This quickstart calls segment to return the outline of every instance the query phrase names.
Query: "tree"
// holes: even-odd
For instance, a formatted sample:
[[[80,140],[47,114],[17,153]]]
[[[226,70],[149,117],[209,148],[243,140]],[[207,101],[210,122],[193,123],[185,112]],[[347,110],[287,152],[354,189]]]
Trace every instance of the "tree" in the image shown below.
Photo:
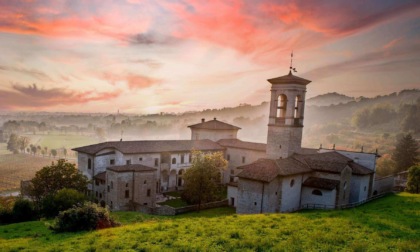
[[[29,146],[30,140],[28,137],[20,136],[18,139],[18,143],[19,149],[22,151],[20,152],[24,152],[27,147]]]
[[[7,149],[15,154],[17,154],[19,149],[19,143],[18,139],[19,139],[18,135],[12,133],[9,138],[9,140],[7,144]]]
[[[53,149],[50,150],[52,156],[55,158],[57,154],[57,150]]]
[[[410,167],[408,174],[408,178],[406,190],[409,192],[414,193],[420,193],[420,164],[417,164],[417,165]]]
[[[88,198],[82,193],[73,189],[64,188],[60,190],[54,195],[49,195],[42,200],[42,212],[44,216],[48,217],[52,217],[57,216],[60,211],[63,211],[77,205],[82,205]]]
[[[35,201],[40,202],[41,200],[49,195],[54,195],[60,190],[64,188],[73,189],[80,192],[84,192],[86,190],[88,183],[87,177],[80,173],[74,164],[67,162],[63,159],[59,159],[56,163],[52,162],[51,166],[46,166],[37,172],[36,172],[35,176],[31,181],[31,185],[28,190],[29,194]]]
[[[191,167],[187,170],[183,176],[184,182],[184,190],[182,194],[183,199],[190,203],[198,204],[198,210],[200,210],[202,203],[210,202],[215,200],[219,200],[223,190],[221,174],[227,165],[227,161],[223,158],[223,153],[219,152],[205,154],[198,151],[192,151],[193,158]]]
[[[395,166],[394,173],[396,173],[401,172],[406,170],[410,167],[414,165],[419,161],[418,157],[419,155],[418,148],[418,144],[411,134],[406,134],[398,140],[397,144],[392,156],[392,160],[395,162]]]
[[[65,158],[67,155],[67,149],[65,148],[63,148],[63,154]]]

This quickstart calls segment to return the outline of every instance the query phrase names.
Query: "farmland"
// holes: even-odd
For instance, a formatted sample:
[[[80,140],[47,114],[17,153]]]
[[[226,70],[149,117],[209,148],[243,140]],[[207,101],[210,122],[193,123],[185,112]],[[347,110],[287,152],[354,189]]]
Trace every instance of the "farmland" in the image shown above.
[[[47,165],[49,166],[54,159],[50,158],[46,158],[35,156],[28,154],[2,154],[0,157],[0,192],[2,191],[16,189],[20,187],[20,180],[27,180],[32,178],[38,170]]]
[[[221,208],[171,217],[158,217],[132,212],[124,212],[112,213],[123,223],[123,227],[87,232],[54,234],[45,226],[52,221],[38,221],[0,226],[0,251],[164,251],[326,251],[417,251],[420,246],[420,195],[403,193],[385,197],[353,209],[330,211],[317,210],[286,214],[235,215],[232,208]]]

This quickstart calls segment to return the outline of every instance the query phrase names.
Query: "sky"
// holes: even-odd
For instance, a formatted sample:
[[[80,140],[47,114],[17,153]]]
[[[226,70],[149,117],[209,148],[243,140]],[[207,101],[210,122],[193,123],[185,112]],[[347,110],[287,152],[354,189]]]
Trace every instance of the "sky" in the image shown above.
[[[356,97],[361,96],[370,97],[387,94],[405,89],[420,88],[420,0],[392,0],[350,1],[346,0],[314,1],[286,1],[274,0],[252,1],[228,0],[224,1],[168,0],[71,0],[67,1],[55,0],[0,0],[0,111],[35,111],[66,112],[147,113],[195,111],[210,108],[232,107],[244,103],[255,105],[270,99],[270,86],[267,79],[286,75],[289,70],[291,54],[293,50],[293,65],[298,71],[295,75],[311,80],[307,92],[307,98],[330,92],[336,92]]]

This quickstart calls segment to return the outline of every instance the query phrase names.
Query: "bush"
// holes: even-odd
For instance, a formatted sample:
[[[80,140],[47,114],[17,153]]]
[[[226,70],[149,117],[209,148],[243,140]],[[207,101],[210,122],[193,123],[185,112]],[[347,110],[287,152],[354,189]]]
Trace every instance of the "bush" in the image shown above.
[[[60,190],[54,195],[50,195],[45,197],[42,201],[42,214],[46,217],[54,217],[58,215],[60,211],[66,210],[76,205],[81,205],[87,200],[84,194],[73,189],[64,188]]]
[[[12,210],[13,218],[14,222],[21,222],[35,220],[37,217],[37,213],[34,209],[34,207],[33,202],[29,201],[29,200],[21,198],[20,198],[16,200]]]
[[[86,231],[112,227],[119,226],[119,223],[115,222],[110,216],[108,209],[101,207],[93,203],[87,202],[80,206],[75,206],[65,211],[60,212],[54,223],[50,228],[56,232],[74,232],[88,230]]]

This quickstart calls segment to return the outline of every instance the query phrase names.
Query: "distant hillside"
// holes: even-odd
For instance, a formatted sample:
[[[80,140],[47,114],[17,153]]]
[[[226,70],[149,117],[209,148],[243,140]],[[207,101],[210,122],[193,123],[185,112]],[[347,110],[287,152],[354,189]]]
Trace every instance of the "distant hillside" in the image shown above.
[[[306,104],[308,106],[316,105],[317,106],[323,106],[336,105],[342,103],[344,104],[354,100],[354,98],[341,94],[339,94],[335,92],[331,93],[329,93],[321,95],[320,95],[307,99]]]

